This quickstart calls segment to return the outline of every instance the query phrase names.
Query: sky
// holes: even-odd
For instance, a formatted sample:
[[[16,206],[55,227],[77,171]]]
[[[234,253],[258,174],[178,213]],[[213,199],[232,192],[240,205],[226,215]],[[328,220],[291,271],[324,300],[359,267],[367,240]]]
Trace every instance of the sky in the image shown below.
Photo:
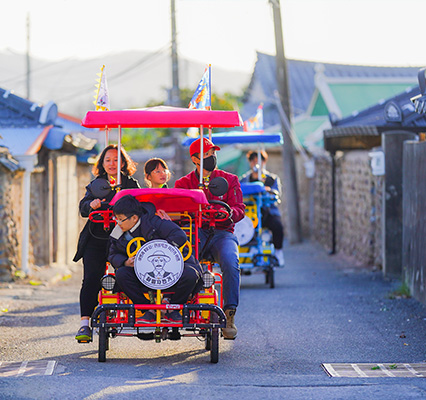
[[[30,14],[30,54],[34,57],[55,61],[73,58],[91,58],[128,50],[142,50],[155,51],[168,49],[171,37],[170,0],[105,0],[101,1],[85,0],[15,0],[2,3],[0,30],[0,52],[25,53],[27,48],[26,19]],[[285,53],[287,58],[314,61],[369,65],[426,66],[426,54],[422,46],[426,11],[426,0],[281,0],[281,8]],[[218,67],[248,72],[252,71],[256,60],[256,51],[275,55],[275,43],[272,8],[268,0],[176,0],[177,45],[179,56]]]

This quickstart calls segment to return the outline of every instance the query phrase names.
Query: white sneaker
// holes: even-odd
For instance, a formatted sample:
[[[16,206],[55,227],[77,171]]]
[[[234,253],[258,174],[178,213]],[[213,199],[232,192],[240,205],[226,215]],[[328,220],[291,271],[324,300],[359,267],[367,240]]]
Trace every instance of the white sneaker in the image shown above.
[[[275,251],[275,255],[278,261],[280,267],[284,267],[285,263],[283,250],[282,249],[278,249]]]

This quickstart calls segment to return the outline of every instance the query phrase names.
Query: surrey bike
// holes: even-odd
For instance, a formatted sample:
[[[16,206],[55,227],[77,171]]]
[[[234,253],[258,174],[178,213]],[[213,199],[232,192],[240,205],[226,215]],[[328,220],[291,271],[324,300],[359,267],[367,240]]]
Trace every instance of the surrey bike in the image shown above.
[[[203,223],[207,220],[213,232],[215,223],[228,218],[230,211],[226,204],[210,204],[202,190],[178,189],[127,189],[117,192],[109,205],[113,206],[118,199],[125,195],[131,195],[141,202],[151,202],[159,209],[163,210],[183,228],[188,239],[185,245],[178,249],[163,240],[152,240],[145,243],[145,238],[135,238],[128,243],[127,250],[129,257],[135,255],[135,272],[144,285],[151,289],[147,294],[150,304],[135,304],[122,292],[116,289],[114,273],[109,271],[102,279],[102,287],[99,297],[99,304],[91,317],[91,325],[99,334],[98,361],[105,362],[111,339],[119,337],[136,337],[142,340],[155,340],[158,344],[165,340],[178,340],[184,337],[196,337],[203,340],[205,348],[210,352],[210,361],[217,364],[219,357],[219,347],[220,329],[226,327],[226,318],[223,310],[222,285],[221,274],[212,272],[210,263],[204,264],[203,289],[185,304],[171,304],[165,301],[167,290],[175,283],[149,278],[152,266],[148,260],[160,249],[167,261],[174,260],[167,267],[173,275],[179,276],[185,260],[192,253],[199,259],[199,232]],[[83,122],[83,126],[109,129],[119,128],[119,145],[121,145],[121,127],[192,127],[196,126],[217,127],[241,125],[241,119],[237,112],[223,111],[209,111],[165,108],[152,110],[96,111],[88,112]],[[109,227],[112,220],[112,210],[91,212],[91,220]],[[183,320],[179,323],[165,320],[162,314],[168,310],[180,310]],[[137,323],[137,317],[148,309],[155,312],[156,320],[152,323]],[[221,185],[212,181],[210,185],[217,190]]]
[[[267,208],[279,201],[278,193],[271,191],[267,191],[260,177],[258,181],[245,183],[241,183],[244,204],[246,205],[245,212],[245,217],[235,225],[235,233],[239,242],[239,251],[240,269],[242,275],[250,275],[254,273],[263,273],[265,276],[265,282],[271,288],[275,288],[275,268],[279,267],[279,263],[275,255],[275,250],[272,240],[272,234],[269,230],[262,226],[262,208]],[[215,145],[255,145],[258,149],[258,160],[261,160],[260,150],[266,145],[282,145],[283,142],[282,133],[260,133],[250,132],[232,131],[227,132],[212,134],[211,139]],[[188,138],[183,141],[183,146],[188,146],[192,143],[194,139]],[[258,173],[262,174],[260,168]]]

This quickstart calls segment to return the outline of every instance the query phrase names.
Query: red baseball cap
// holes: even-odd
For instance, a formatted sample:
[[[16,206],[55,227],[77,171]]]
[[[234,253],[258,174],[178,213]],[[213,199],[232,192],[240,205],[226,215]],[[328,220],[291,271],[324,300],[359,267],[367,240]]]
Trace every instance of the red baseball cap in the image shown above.
[[[191,144],[189,149],[190,153],[191,156],[197,153],[201,153],[200,152],[201,139],[197,139]],[[216,150],[220,150],[220,147],[215,145],[207,138],[203,138],[203,151],[206,152],[212,148]]]

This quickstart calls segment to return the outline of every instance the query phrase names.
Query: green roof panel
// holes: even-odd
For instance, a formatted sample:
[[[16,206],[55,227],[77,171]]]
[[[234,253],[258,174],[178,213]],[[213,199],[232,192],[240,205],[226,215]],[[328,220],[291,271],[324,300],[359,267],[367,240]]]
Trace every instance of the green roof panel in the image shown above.
[[[355,111],[360,111],[376,104],[381,100],[390,98],[401,93],[407,89],[413,87],[413,84],[403,83],[377,83],[373,84],[363,83],[330,83],[329,87],[344,117],[351,115]]]
[[[294,123],[293,126],[296,135],[301,143],[304,144],[305,139],[311,134],[321,127],[328,119],[328,117],[324,117],[320,118],[310,118],[301,120]]]
[[[318,94],[318,95],[315,101],[311,114],[311,116],[328,116],[329,112],[329,111],[325,102],[321,94]]]

